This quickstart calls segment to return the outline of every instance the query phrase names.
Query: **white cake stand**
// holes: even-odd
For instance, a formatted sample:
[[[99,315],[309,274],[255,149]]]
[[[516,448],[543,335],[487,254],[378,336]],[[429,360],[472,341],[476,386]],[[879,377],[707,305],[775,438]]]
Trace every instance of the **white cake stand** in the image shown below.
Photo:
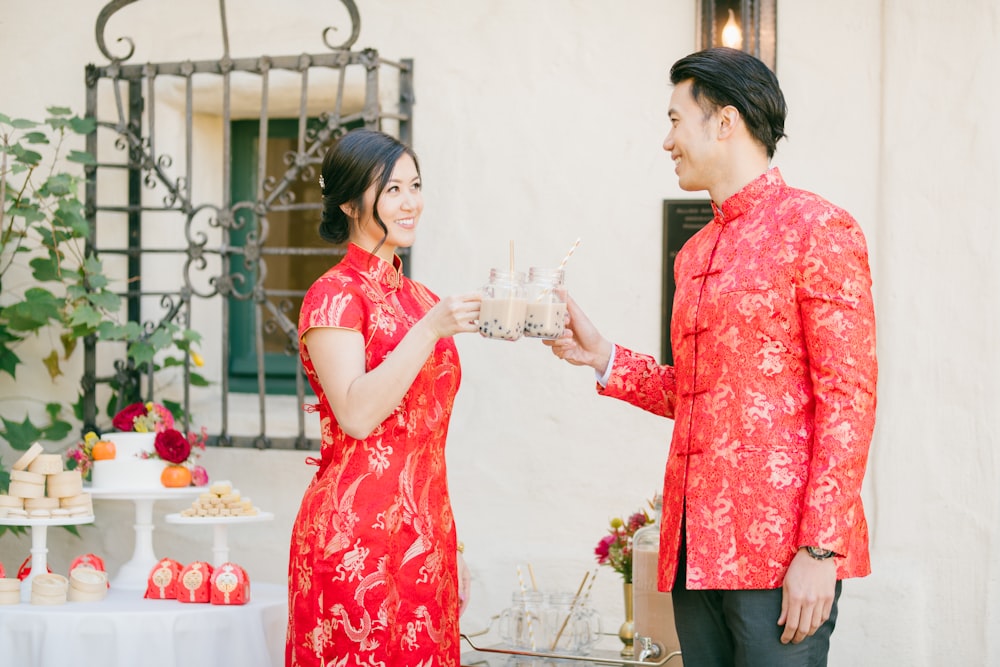
[[[153,549],[152,534],[154,529],[153,520],[153,506],[156,500],[186,499],[204,492],[206,487],[190,487],[134,490],[104,490],[85,487],[84,491],[90,493],[93,499],[120,500],[129,500],[134,503],[136,520],[134,525],[135,535],[135,544],[132,558],[121,567],[111,582],[114,587],[133,590],[142,590],[146,588],[149,573],[158,561]]]
[[[37,575],[48,572],[47,557],[47,527],[52,526],[61,526],[85,524],[94,522],[95,518],[93,514],[43,519],[15,518],[6,517],[0,519],[0,525],[7,526],[24,526],[30,528],[32,537],[31,558],[31,569],[29,575],[21,582],[21,602],[30,602],[32,583]]]
[[[213,558],[213,567],[217,567],[224,563],[229,561],[228,537],[227,532],[228,526],[247,523],[251,523],[274,520],[273,512],[260,512],[256,515],[228,517],[218,516],[196,517],[186,517],[178,513],[166,515],[165,521],[172,524],[193,525],[214,525]]]

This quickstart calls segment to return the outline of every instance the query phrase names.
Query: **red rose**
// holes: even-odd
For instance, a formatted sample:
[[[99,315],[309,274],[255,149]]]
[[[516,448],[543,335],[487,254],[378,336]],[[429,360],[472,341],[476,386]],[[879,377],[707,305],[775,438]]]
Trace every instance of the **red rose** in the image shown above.
[[[119,431],[134,431],[134,418],[146,415],[146,407],[142,402],[136,402],[124,408],[115,415],[112,423],[114,428]]]
[[[160,458],[171,463],[180,464],[187,460],[191,451],[191,445],[185,436],[175,429],[167,429],[156,434],[155,441],[155,449]]]

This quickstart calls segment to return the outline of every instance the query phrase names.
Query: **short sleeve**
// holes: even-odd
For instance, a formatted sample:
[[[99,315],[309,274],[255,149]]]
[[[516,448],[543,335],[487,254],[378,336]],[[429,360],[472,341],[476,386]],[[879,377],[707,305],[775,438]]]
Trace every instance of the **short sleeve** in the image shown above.
[[[350,329],[363,333],[362,328],[364,320],[364,300],[356,290],[351,289],[351,285],[330,276],[323,276],[312,285],[304,297],[299,319],[298,335],[300,340],[311,328],[328,327]]]

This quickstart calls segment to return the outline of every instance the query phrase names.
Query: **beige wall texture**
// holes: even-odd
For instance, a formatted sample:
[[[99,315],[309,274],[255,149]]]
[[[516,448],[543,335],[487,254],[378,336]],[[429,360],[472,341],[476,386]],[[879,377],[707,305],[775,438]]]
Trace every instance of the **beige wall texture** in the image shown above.
[[[789,183],[818,192],[854,213],[868,236],[875,281],[880,363],[879,416],[864,490],[872,533],[873,575],[846,583],[831,658],[834,667],[1000,665],[1000,493],[997,324],[1000,271],[996,198],[1000,188],[1000,144],[994,113],[1000,101],[1000,1],[941,3],[928,0],[801,0],[779,3],[777,71],[789,103],[788,137],[774,158]],[[657,353],[659,344],[662,199],[695,196],[680,191],[661,144],[667,129],[668,67],[695,47],[695,0],[406,0],[358,0],[363,24],[358,47],[373,46],[387,59],[414,58],[416,75],[415,144],[423,168],[426,207],[414,253],[414,276],[442,295],[470,290],[484,283],[490,267],[506,265],[509,240],[514,239],[520,266],[556,264],[577,236],[583,240],[567,269],[571,292],[608,337],[632,348]],[[541,587],[573,590],[594,564],[592,551],[612,515],[634,512],[659,488],[672,424],[595,394],[591,372],[559,362],[538,342],[500,343],[468,335],[457,339],[464,371],[449,441],[450,488],[475,587],[463,629],[477,631],[505,606],[518,585],[517,568],[530,563]],[[84,64],[105,62],[92,37],[101,0],[0,1],[0,113],[38,118],[50,104],[84,110]],[[230,530],[231,551],[257,581],[284,582],[288,534],[311,471],[302,452],[210,450],[204,460],[214,477],[230,479],[276,521]],[[145,0],[114,15],[107,34],[134,38],[137,62],[216,57],[222,52],[215,4],[197,0]],[[246,0],[228,3],[233,56],[323,51],[320,31],[343,16],[336,2]],[[97,521],[78,538],[50,530],[50,561],[56,570],[87,550],[101,553],[113,570],[132,554],[132,512],[123,502],[99,501]],[[211,528],[165,525],[160,518],[179,506],[157,503],[156,554],[187,561],[210,556]],[[14,383],[0,379],[0,414],[17,416],[17,397],[47,392],[73,401],[75,377],[51,388],[41,369],[28,367]],[[620,578],[603,567],[591,595],[610,628],[622,619]],[[14,570],[29,550],[29,538],[0,538],[0,562]],[[295,404],[270,401],[277,411],[294,420]],[[14,455],[0,443],[8,467]],[[218,367],[208,344],[209,370]]]

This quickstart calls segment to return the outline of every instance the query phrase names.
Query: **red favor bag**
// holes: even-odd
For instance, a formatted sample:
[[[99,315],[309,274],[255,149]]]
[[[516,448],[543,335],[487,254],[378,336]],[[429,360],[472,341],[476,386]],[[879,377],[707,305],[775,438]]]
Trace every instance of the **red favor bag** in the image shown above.
[[[211,577],[211,587],[210,600],[212,605],[242,605],[250,601],[250,584],[249,579],[244,569],[235,563],[227,562],[216,568]]]
[[[209,563],[201,561],[196,561],[189,564],[181,571],[176,596],[178,601],[188,603],[206,603],[210,602],[211,580],[213,569]]]
[[[148,578],[147,589],[144,597],[148,599],[177,599],[180,575],[184,567],[175,560],[168,558],[163,558],[153,567]]]

